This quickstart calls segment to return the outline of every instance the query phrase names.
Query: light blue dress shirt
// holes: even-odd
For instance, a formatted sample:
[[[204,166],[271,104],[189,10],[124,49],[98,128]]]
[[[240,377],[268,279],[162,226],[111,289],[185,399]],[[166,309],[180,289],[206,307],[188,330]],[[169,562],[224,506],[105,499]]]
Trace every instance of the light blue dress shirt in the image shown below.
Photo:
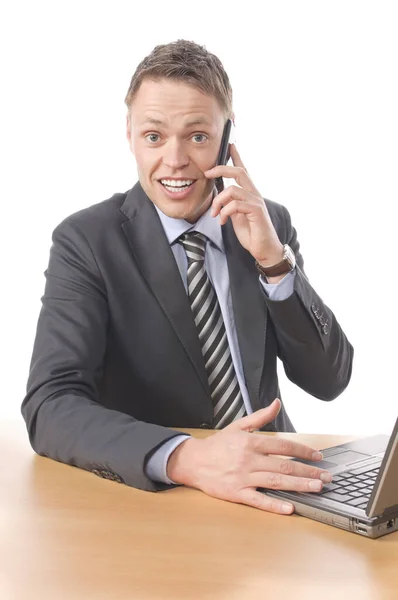
[[[205,256],[205,265],[207,273],[217,295],[224,322],[232,359],[245,406],[247,414],[252,414],[252,410],[244,377],[232,305],[227,262],[222,235],[222,231],[218,216],[213,218],[210,213],[211,207],[203,214],[194,225],[182,219],[176,219],[169,217],[163,213],[155,206],[178,266],[186,291],[187,289],[187,271],[188,261],[184,248],[178,241],[179,236],[191,230],[199,232],[207,237]],[[146,466],[146,473],[151,480],[171,484],[175,483],[167,476],[167,462],[170,455],[182,442],[191,436],[182,435],[173,438],[164,444],[151,456]],[[289,273],[277,284],[269,284],[260,276],[259,281],[268,297],[276,302],[287,299],[293,292],[295,276],[295,270]]]

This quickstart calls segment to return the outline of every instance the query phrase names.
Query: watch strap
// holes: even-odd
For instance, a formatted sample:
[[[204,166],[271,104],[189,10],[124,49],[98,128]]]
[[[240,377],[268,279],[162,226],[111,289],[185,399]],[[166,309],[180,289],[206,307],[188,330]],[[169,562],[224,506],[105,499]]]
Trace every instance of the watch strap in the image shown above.
[[[267,267],[261,266],[256,260],[256,265],[257,269],[261,275],[268,277],[273,277],[282,275],[291,272],[292,268],[288,260],[285,259],[275,265]]]
[[[283,275],[293,270],[295,266],[295,257],[293,252],[289,246],[285,244],[284,247],[284,256],[282,260],[277,264],[265,267],[256,261],[256,267],[260,275],[267,277],[274,277],[278,276]]]

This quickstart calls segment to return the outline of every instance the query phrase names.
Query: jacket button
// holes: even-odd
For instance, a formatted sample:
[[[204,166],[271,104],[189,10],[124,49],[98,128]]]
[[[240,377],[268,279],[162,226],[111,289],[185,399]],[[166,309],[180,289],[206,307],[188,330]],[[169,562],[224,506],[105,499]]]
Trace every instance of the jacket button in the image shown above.
[[[311,308],[312,312],[315,313],[317,312],[317,309],[314,303],[312,303]]]
[[[205,422],[199,425],[201,426],[198,426],[202,429],[211,429],[211,424]]]
[[[328,324],[326,323],[323,328],[323,332],[326,336],[328,334],[329,330]]]

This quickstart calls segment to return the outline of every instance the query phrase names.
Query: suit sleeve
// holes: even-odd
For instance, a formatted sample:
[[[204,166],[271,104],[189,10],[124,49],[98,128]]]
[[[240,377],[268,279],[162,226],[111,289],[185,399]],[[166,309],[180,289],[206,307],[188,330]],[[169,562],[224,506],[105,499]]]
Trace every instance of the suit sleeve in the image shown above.
[[[351,376],[353,357],[353,348],[344,333],[331,309],[326,305],[308,281],[304,271],[304,266],[296,231],[292,225],[288,211],[284,206],[282,218],[273,220],[282,243],[288,243],[296,257],[296,270],[293,293],[284,301],[274,301],[267,297],[265,298],[275,329],[278,345],[278,354],[283,363],[285,373],[289,379],[311,395],[323,400],[332,400],[342,393],[348,384]]]
[[[165,488],[165,484],[152,482],[146,474],[146,463],[154,452],[166,441],[181,433],[169,429],[135,420],[132,416],[106,408],[98,403],[98,389],[107,342],[108,309],[106,291],[95,258],[85,237],[71,220],[66,220],[54,230],[48,268],[45,272],[46,284],[40,312],[27,385],[27,393],[22,405],[22,413],[26,422],[32,447],[38,454],[91,471],[100,476],[143,489],[154,491]]]

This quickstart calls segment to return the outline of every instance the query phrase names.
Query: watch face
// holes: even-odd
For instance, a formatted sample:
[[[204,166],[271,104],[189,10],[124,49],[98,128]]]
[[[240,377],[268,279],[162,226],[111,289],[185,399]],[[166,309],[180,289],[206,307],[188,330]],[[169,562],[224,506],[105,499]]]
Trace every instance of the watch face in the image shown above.
[[[290,264],[292,269],[294,268],[296,263],[295,256],[292,250],[289,245],[285,244],[284,247],[284,259],[286,259]]]

